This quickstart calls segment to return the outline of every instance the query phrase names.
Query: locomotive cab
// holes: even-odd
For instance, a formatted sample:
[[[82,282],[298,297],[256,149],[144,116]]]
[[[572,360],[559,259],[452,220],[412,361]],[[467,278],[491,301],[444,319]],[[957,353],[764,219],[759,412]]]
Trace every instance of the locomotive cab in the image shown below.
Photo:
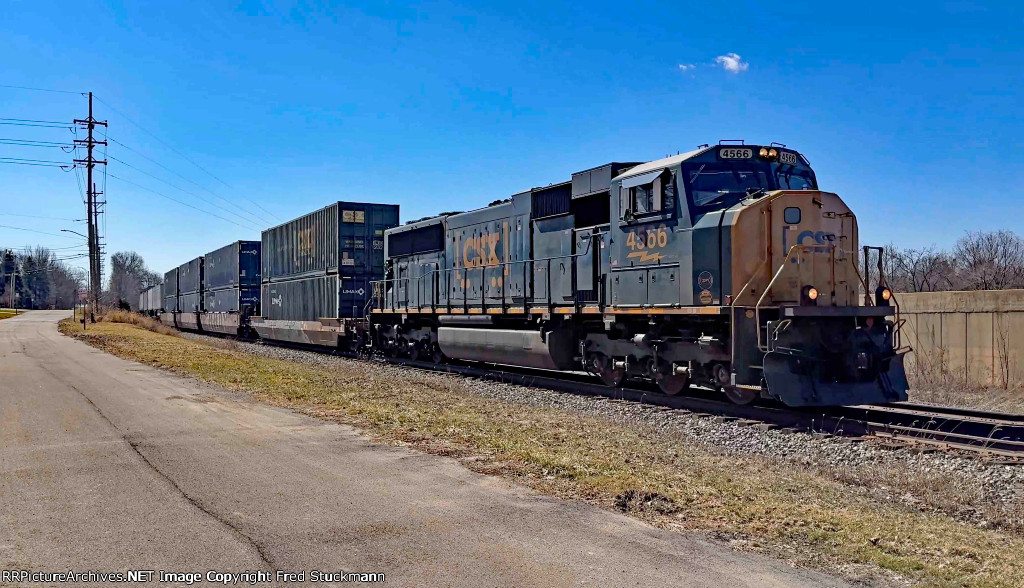
[[[625,332],[646,334],[638,341],[651,341],[632,355],[632,370],[642,369],[668,391],[695,381],[722,389],[734,401],[744,403],[765,395],[793,406],[905,401],[907,385],[902,365],[903,353],[896,350],[895,306],[860,304],[861,292],[870,292],[857,267],[858,242],[856,217],[836,194],[820,191],[813,171],[804,156],[778,145],[737,145],[712,146],[632,168],[613,181],[612,241],[610,251],[609,297],[615,310],[661,315],[647,327],[635,320],[618,321]]]

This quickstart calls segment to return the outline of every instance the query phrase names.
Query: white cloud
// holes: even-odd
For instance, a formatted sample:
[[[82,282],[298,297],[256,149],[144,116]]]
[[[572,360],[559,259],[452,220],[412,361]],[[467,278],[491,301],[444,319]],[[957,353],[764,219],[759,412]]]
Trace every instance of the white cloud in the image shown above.
[[[743,61],[740,55],[733,53],[728,53],[725,55],[719,56],[715,58],[715,63],[719,65],[724,69],[729,72],[736,74],[749,70],[749,63]]]
[[[693,70],[696,66],[693,64],[679,64],[678,68],[682,71],[686,71]]]

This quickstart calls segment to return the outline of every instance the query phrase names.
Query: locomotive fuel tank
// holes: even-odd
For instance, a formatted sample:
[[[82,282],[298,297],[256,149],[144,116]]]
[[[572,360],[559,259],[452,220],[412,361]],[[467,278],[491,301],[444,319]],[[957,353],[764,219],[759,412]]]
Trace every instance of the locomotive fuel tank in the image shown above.
[[[558,329],[543,331],[533,330],[451,327],[442,326],[438,330],[438,345],[445,355],[473,361],[515,365],[554,370],[569,370],[574,368],[574,340],[570,331]]]

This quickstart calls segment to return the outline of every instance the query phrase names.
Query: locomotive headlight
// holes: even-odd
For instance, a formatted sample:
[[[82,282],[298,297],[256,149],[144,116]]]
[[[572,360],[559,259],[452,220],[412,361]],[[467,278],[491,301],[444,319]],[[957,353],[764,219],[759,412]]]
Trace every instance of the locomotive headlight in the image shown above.
[[[768,149],[763,147],[759,149],[759,157],[764,159],[768,157]]]
[[[876,290],[875,296],[876,302],[876,306],[889,306],[892,298],[892,291],[888,288],[883,286],[879,286]]]
[[[774,160],[778,158],[778,152],[775,148],[771,148],[768,152],[768,157],[770,160]]]
[[[771,148],[762,147],[759,149],[758,156],[762,159],[770,161],[775,161],[779,158],[779,153],[777,149]]]
[[[816,305],[819,293],[815,287],[809,285],[804,287],[801,293],[801,305]]]

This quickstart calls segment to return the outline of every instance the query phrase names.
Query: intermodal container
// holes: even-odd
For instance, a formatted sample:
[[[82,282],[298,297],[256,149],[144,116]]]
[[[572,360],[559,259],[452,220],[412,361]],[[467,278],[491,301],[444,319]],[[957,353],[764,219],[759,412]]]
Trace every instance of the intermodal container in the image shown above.
[[[313,321],[323,318],[336,318],[338,313],[339,295],[339,276],[334,274],[274,282],[267,282],[262,285],[261,305],[262,315],[265,319],[272,320]]]
[[[163,305],[164,312],[178,312],[178,267],[165,273],[164,277],[163,294],[164,298]]]
[[[233,287],[259,286],[261,267],[260,257],[261,241],[237,241],[205,255],[203,264],[204,284],[204,290],[212,290]]]
[[[367,303],[371,296],[371,280],[381,278],[366,276],[342,276],[339,301],[338,318],[359,318],[365,315]]]
[[[178,267],[178,288],[179,294],[186,294],[199,293],[203,288],[203,262],[204,258],[200,256]]]
[[[178,298],[179,312],[184,313],[203,312],[203,295],[199,292],[194,292],[190,293],[181,293]]]
[[[253,315],[258,315],[260,311],[260,286],[245,286],[243,287],[232,287],[204,291],[204,311],[210,313],[231,313],[240,312],[247,306]]]
[[[268,320],[315,321],[321,319],[359,318],[364,316],[370,295],[370,277],[349,277],[333,274],[275,282],[263,283],[261,295],[261,315]]]
[[[138,311],[146,313],[150,313],[157,312],[163,308],[164,299],[163,296],[163,286],[158,284],[150,287],[144,290],[140,293]]]
[[[398,226],[399,207],[395,205],[343,202],[336,202],[324,208],[262,232],[262,280],[268,282],[331,274],[379,278],[384,275],[383,235],[386,229]]]

